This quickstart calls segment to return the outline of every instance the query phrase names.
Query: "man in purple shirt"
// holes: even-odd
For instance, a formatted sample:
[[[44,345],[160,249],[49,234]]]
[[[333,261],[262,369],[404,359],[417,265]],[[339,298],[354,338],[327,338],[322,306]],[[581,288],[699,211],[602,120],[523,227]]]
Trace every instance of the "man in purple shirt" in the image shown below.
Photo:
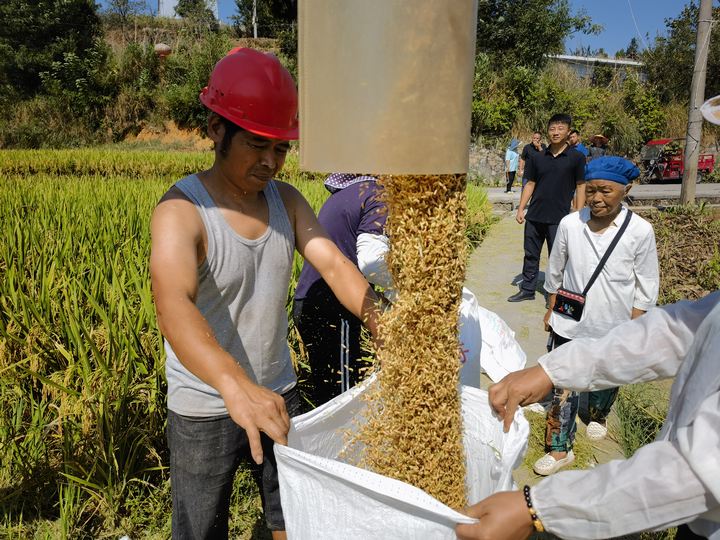
[[[310,264],[304,264],[295,292],[293,312],[293,318],[309,357],[310,371],[309,386],[306,396],[316,407],[326,402],[359,382],[362,352],[360,344],[361,321],[340,304],[326,283]],[[329,176],[324,185],[332,193],[318,214],[318,220],[343,254],[357,266],[357,238],[360,233],[383,234],[387,213],[385,204],[378,198],[379,188],[374,177],[365,175],[336,173]]]

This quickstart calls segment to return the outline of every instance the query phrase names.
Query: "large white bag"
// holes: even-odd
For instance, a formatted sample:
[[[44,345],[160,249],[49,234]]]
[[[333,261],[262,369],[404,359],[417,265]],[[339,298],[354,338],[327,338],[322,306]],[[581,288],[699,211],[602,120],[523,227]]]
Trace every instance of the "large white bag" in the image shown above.
[[[467,385],[478,386],[480,375],[480,370],[486,372],[493,382],[498,382],[509,373],[524,368],[526,361],[526,355],[516,340],[514,331],[495,313],[480,306],[474,294],[468,288],[463,288],[462,299],[460,307],[460,339],[463,352],[461,376],[461,383]]]
[[[359,397],[375,379],[371,379],[310,412],[293,419],[287,446],[275,445],[282,503],[288,538],[313,540],[330,539],[357,540],[388,539],[455,539],[454,528],[457,524],[475,522],[415,487],[345,463],[338,458],[346,444],[345,431],[356,429],[365,403]],[[509,433],[502,433],[502,423],[492,415],[486,392],[475,388],[462,387],[462,411],[465,429],[464,440],[467,464],[466,486],[470,505],[495,492],[513,489],[512,470],[519,465],[526,450],[529,430],[528,424],[521,412],[517,412]]]

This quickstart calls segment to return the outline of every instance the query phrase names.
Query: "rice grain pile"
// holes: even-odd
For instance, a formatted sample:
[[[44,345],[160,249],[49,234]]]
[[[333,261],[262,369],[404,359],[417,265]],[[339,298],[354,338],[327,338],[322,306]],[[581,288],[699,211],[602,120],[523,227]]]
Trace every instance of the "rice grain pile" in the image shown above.
[[[382,341],[377,351],[379,365],[378,382],[368,394],[368,414],[354,442],[364,446],[359,464],[373,471],[414,485],[451,507],[459,509],[465,506],[465,457],[462,439],[461,405],[458,389],[460,364],[457,320],[465,273],[466,245],[464,234],[466,205],[465,192],[465,175],[438,175],[434,176],[388,176],[381,179],[388,208],[387,230],[392,243],[387,260],[398,295],[397,300],[379,321]]]

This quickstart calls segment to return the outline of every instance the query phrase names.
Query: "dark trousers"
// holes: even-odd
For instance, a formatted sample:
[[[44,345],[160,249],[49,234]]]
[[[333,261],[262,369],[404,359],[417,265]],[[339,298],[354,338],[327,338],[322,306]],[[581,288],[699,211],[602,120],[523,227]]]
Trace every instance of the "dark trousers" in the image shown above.
[[[168,410],[167,437],[170,453],[170,468],[172,499],[172,540],[224,540],[228,538],[229,509],[234,477],[239,465],[244,462],[249,464],[260,492],[267,526],[271,530],[284,530],[285,526],[282,511],[276,462],[273,450],[273,441],[265,434],[261,433],[264,461],[259,467],[252,459],[246,432],[227,415],[212,417],[187,417]],[[283,395],[288,413],[291,417],[299,413],[300,403],[298,391],[294,388]]]
[[[537,286],[537,282],[539,270],[539,262],[543,244],[547,241],[548,253],[551,252],[558,226],[558,224],[551,224],[525,220],[524,237],[524,244],[523,281],[520,288],[524,291],[535,293]]]
[[[506,172],[506,191],[511,191],[512,186],[514,182],[516,174],[516,171],[510,171]]]
[[[307,399],[316,407],[339,395],[344,391],[354,386],[363,378],[361,369],[364,365],[361,359],[364,354],[361,347],[361,321],[342,306],[329,289],[312,287],[304,299],[295,299],[293,309],[293,319],[308,355],[310,371],[307,382],[302,386]]]

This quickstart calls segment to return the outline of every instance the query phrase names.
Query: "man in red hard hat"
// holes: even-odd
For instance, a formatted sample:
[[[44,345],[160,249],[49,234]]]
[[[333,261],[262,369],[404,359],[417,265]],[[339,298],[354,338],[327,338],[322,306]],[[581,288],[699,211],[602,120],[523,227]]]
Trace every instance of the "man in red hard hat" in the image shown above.
[[[215,159],[211,168],[180,180],[161,199],[152,218],[151,276],[159,325],[165,339],[168,392],[168,437],[173,505],[172,538],[227,538],[229,505],[234,475],[241,461],[253,463],[268,526],[276,539],[286,537],[272,441],[285,445],[291,417],[299,408],[296,380],[287,344],[286,302],[295,249],[318,270],[340,301],[376,333],[376,296],[355,266],[344,257],[322,229],[308,203],[293,186],[273,179],[284,163],[290,140],[298,139],[297,92],[291,76],[274,56],[249,49],[234,50],[216,64],[200,100],[210,111],[207,133],[215,144]]]

